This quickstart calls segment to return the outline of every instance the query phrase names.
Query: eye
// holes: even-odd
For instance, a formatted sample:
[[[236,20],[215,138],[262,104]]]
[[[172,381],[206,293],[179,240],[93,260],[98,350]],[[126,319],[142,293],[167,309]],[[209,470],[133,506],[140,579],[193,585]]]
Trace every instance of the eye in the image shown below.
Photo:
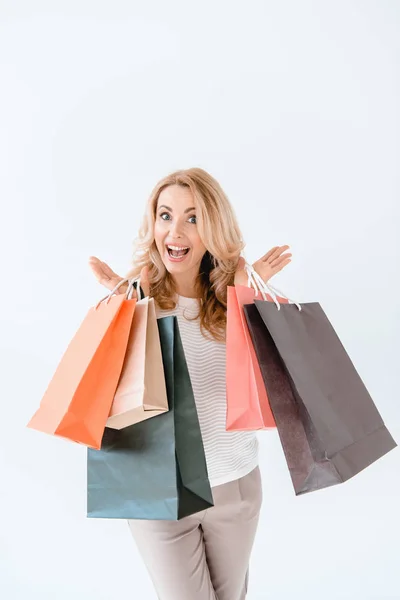
[[[188,219],[189,221],[190,222],[194,224],[198,223],[197,222],[197,220],[196,216],[192,215],[194,216],[192,216]],[[194,221],[191,220],[193,219]]]
[[[164,212],[160,214],[160,218],[163,220],[168,220],[169,218],[170,217],[169,213],[165,212]],[[164,218],[165,216],[168,217],[168,219]]]

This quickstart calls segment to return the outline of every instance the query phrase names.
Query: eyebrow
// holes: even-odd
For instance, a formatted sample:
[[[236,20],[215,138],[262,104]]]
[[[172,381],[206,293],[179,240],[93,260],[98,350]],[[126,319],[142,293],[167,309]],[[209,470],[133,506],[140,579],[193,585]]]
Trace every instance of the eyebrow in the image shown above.
[[[165,205],[160,205],[158,209],[165,208],[171,212],[173,212],[172,208],[169,207]],[[195,207],[189,207],[191,208],[187,208],[184,212],[185,214],[187,213],[195,210]]]

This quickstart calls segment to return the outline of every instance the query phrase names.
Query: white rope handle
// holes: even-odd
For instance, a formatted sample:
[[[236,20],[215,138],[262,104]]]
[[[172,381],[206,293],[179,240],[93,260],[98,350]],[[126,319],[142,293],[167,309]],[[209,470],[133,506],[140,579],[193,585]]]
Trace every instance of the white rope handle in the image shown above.
[[[278,289],[269,283],[265,283],[261,277],[255,270],[252,266],[246,263],[245,268],[248,274],[250,281],[250,276],[252,276],[259,288],[261,292],[269,293],[277,307],[280,311],[280,304],[276,296],[277,293],[282,297],[288,300],[290,303],[295,304],[300,311],[302,310],[301,305],[297,302],[291,299],[286,295]]]
[[[286,299],[290,302],[294,304],[298,305],[298,303],[290,298],[280,290],[271,284],[265,284],[268,285],[270,289],[271,289],[282,297]]]
[[[267,300],[266,293],[269,293],[277,307],[280,311],[280,304],[273,290],[269,289],[265,283],[260,276],[251,265],[248,265],[249,270],[256,283],[258,286],[258,288],[262,295],[264,300]]]
[[[248,276],[248,280],[247,285],[248,287],[252,287],[257,295],[260,293],[265,301],[267,300],[266,294],[265,294],[264,290],[259,288],[255,279],[254,276],[255,271],[252,268],[248,263],[245,263],[245,267],[244,268]]]
[[[105,296],[99,301],[95,307],[95,310],[97,310],[101,303],[105,300],[107,305],[111,298],[123,284],[128,282],[128,287],[125,293],[126,299],[132,299],[134,287],[135,282],[137,282],[137,294],[138,300],[141,300],[140,283],[140,276],[139,278],[127,279],[129,278],[123,279],[113,288],[109,294]]]
[[[259,290],[256,283],[253,278],[251,270],[246,267],[250,266],[246,263],[245,264],[245,270],[248,276],[248,280],[247,285],[249,287],[253,287],[253,288],[257,294],[259,291]]]
[[[302,310],[300,303],[299,303],[294,300],[290,298],[277,288],[271,284],[267,284],[267,286],[282,297],[287,299],[289,302],[290,303],[295,304],[300,311]]]

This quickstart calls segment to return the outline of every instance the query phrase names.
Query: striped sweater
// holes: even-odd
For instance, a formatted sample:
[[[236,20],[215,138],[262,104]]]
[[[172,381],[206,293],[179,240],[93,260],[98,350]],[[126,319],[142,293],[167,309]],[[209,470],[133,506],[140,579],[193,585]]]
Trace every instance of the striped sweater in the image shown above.
[[[226,343],[207,339],[201,333],[199,319],[187,320],[185,315],[191,318],[198,315],[198,299],[178,296],[178,303],[174,310],[162,310],[156,306],[157,318],[173,315],[177,317],[181,337],[193,389],[202,436],[211,488],[239,478],[247,474],[258,465],[258,442],[256,432],[226,432]]]

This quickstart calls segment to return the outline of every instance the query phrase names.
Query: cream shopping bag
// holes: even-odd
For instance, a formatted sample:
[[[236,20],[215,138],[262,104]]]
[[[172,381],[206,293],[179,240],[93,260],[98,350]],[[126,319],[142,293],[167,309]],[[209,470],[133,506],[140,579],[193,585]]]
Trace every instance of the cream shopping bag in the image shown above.
[[[112,406],[106,426],[115,429],[121,429],[168,411],[168,403],[159,335],[154,300],[147,297],[137,301],[133,319],[124,363]]]

